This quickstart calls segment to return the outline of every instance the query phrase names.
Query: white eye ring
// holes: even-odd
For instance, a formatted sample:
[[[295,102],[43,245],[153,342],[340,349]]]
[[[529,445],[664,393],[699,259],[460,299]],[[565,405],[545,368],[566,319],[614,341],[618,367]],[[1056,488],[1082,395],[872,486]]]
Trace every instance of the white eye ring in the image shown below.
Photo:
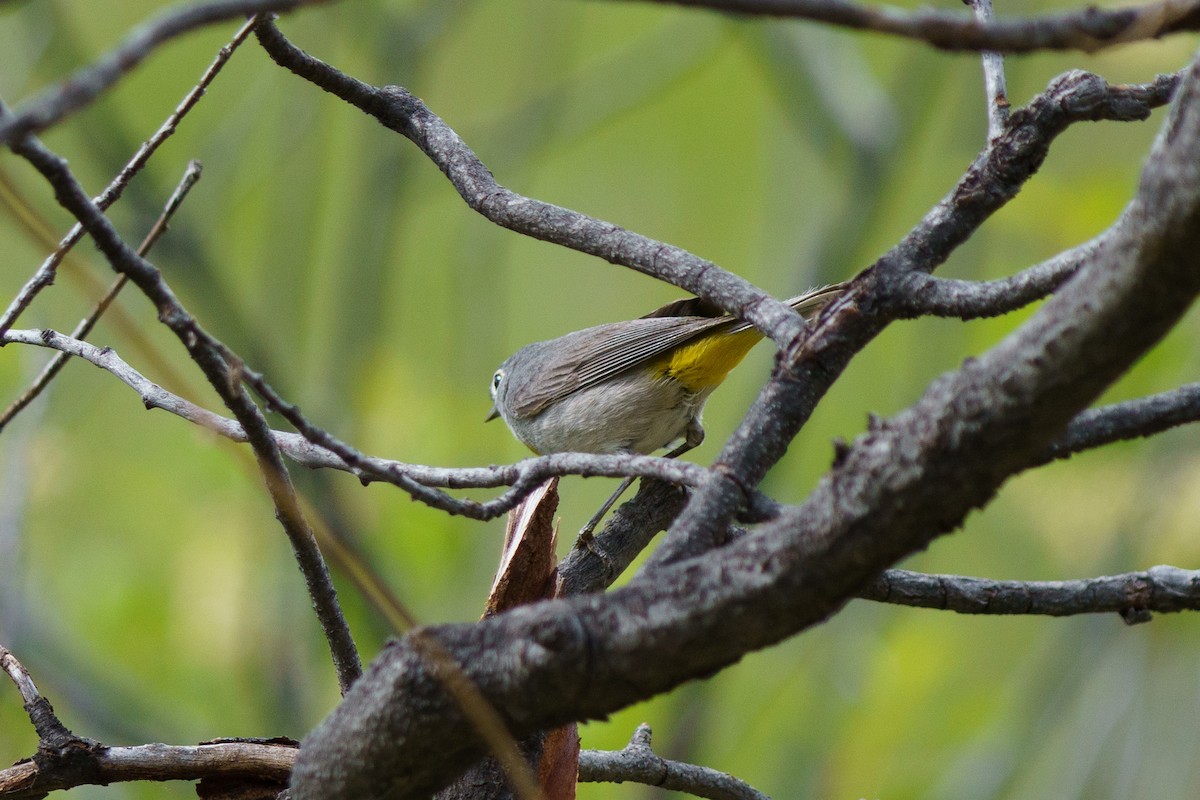
[[[494,397],[504,377],[504,370],[497,370],[493,377],[491,384],[491,392]]]

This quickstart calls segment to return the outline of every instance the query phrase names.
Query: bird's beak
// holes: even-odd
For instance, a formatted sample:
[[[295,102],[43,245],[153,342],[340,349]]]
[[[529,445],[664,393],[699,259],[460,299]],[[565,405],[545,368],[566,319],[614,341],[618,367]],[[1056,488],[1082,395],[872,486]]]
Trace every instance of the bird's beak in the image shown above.
[[[488,415],[485,419],[485,423],[491,421],[499,417],[500,413],[498,409],[494,403]]]

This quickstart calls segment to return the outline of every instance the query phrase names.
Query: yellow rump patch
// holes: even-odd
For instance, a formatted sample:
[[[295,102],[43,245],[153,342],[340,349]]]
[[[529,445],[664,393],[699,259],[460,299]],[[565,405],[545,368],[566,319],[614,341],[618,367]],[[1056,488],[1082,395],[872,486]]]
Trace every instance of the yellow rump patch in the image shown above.
[[[747,354],[762,337],[756,330],[751,329],[733,334],[721,331],[703,336],[680,347],[654,362],[652,366],[658,376],[672,378],[680,382],[691,392],[699,392],[713,388],[723,382],[729,373]]]

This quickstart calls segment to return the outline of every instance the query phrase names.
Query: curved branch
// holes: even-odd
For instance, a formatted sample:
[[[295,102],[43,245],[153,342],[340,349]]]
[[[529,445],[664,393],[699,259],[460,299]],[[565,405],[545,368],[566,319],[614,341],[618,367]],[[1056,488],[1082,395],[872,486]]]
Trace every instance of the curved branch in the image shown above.
[[[1181,83],[1178,99],[1148,159],[1127,224],[1104,251],[1019,328],[994,348],[934,383],[922,400],[849,445],[802,506],[785,508],[777,517],[715,552],[660,567],[605,595],[587,595],[521,607],[473,625],[448,625],[423,631],[423,637],[434,637],[519,736],[566,722],[602,715],[733,663],[751,650],[764,647],[827,618],[886,567],[955,528],[1053,440],[1071,420],[1176,323],[1200,290],[1194,255],[1200,251],[1200,60]],[[422,797],[479,755],[479,744],[465,736],[466,722],[411,636],[389,645],[339,707],[306,738],[290,786],[294,800],[335,800],[385,792],[397,797]]]
[[[885,33],[926,42],[940,49],[956,51],[990,50],[1011,53],[1021,53],[1039,50],[1081,50],[1089,52],[1124,43],[1161,37],[1168,34],[1200,29],[1200,5],[1193,0],[1175,3],[1171,0],[1117,9],[1100,9],[1090,5],[1083,10],[1044,15],[1025,19],[981,22],[968,15],[925,9],[910,13],[896,8],[857,4],[844,0],[657,0],[667,3],[761,16],[800,18],[855,29]]]
[[[146,255],[158,239],[167,229],[168,223],[201,175],[201,164],[193,160],[188,166],[183,177],[165,205],[164,209],[137,250],[139,255]],[[60,350],[42,369],[31,384],[22,394],[0,413],[0,432],[19,413],[38,397],[66,364],[69,355]],[[100,317],[117,297],[127,281],[127,276],[121,274],[96,305],[91,313],[77,325],[70,335],[72,339],[81,340],[88,335]],[[4,330],[0,327],[0,343],[7,341]]]
[[[904,304],[908,275],[933,271],[990,216],[1015,196],[1043,162],[1053,141],[1072,124],[1085,120],[1146,118],[1154,107],[1175,95],[1180,74],[1161,76],[1149,84],[1125,88],[1109,86],[1100,76],[1073,70],[1054,79],[1043,93],[1010,115],[1005,132],[991,140],[950,193],[931,209],[910,233],[853,282],[846,293],[821,314],[820,324],[782,349],[774,373],[717,459],[722,468],[691,500],[647,565],[652,567],[693,556],[720,545],[747,486],[755,486],[775,463],[850,360],[886,327]]]
[[[663,758],[651,749],[651,727],[644,723],[637,727],[628,745],[620,751],[605,751],[583,750],[579,756],[579,781],[584,782],[635,782],[712,800],[771,800],[768,796],[735,777],[710,768]]]
[[[136,28],[115,48],[95,63],[80,70],[21,106],[9,117],[0,120],[0,143],[12,143],[24,136],[43,131],[72,113],[85,107],[140,63],[158,46],[179,35],[206,25],[265,12],[287,11],[304,5],[323,3],[330,0],[215,0],[209,3],[187,5],[164,12]]]
[[[1103,243],[1107,233],[1008,277],[982,282],[943,278],[926,273],[910,273],[904,276],[888,309],[903,319],[928,315],[969,320],[1003,315],[1044,298],[1056,290],[1096,253]]]
[[[739,277],[679,247],[657,241],[588,215],[523,196],[501,185],[468,145],[439,117],[418,98],[401,86],[376,87],[357,80],[312,56],[290,43],[274,24],[262,24],[255,31],[261,45],[276,63],[350,104],[414,142],[447,177],[468,206],[496,224],[522,234],[590,254],[671,283],[713,303],[748,322],[779,344],[787,343],[807,327],[804,322],[791,308]]]
[[[175,131],[179,123],[203,97],[207,88],[258,22],[259,18],[253,18],[244,25],[219,52],[193,88],[186,95],[151,137],[145,141],[95,201],[100,210],[106,209],[119,199],[131,179],[146,165],[153,154]],[[13,326],[20,315],[28,307],[39,292],[53,282],[59,264],[84,235],[84,228],[77,222],[21,289],[0,318],[0,335]]]
[[[1200,609],[1200,571],[1162,565],[1139,572],[1066,581],[1006,581],[964,576],[925,574],[903,570],[888,570],[858,593],[858,597],[879,602],[971,614],[1068,616],[1090,613],[1120,613],[1129,624],[1148,621],[1152,612],[1167,613]]]
[[[440,492],[438,505],[453,513],[480,519],[491,519],[508,512],[533,488],[551,477],[566,475],[589,477],[653,477],[676,485],[695,486],[702,484],[709,474],[702,466],[686,461],[649,456],[565,453],[534,457],[509,465],[485,467],[439,468],[357,454],[356,466],[351,466],[336,453],[312,442],[301,434],[270,430],[270,435],[281,452],[299,465],[314,469],[327,468],[350,472],[364,482],[379,481],[397,484],[402,478],[406,486],[416,482],[423,487],[474,488],[514,487],[499,497],[485,502],[459,499]],[[98,346],[49,330],[17,330],[10,330],[0,338],[0,343],[16,343],[45,347],[86,361],[108,372],[138,393],[145,408],[164,410],[240,444],[250,440],[239,421],[218,415],[165,390],[131,367],[111,348]],[[750,505],[759,516],[768,516],[774,508],[765,497],[756,496]]]
[[[11,144],[12,151],[27,160],[55,190],[56,200],[79,220],[115,271],[126,275],[157,307],[159,320],[176,335],[228,408],[233,412],[245,430],[280,523],[288,537],[328,645],[343,693],[361,674],[361,662],[342,610],[327,566],[301,508],[293,484],[264,417],[240,382],[240,361],[193,318],[164,281],[159,270],[131,249],[74,177],[66,161],[47,149],[34,137],[27,135]],[[6,118],[0,106],[0,121]]]

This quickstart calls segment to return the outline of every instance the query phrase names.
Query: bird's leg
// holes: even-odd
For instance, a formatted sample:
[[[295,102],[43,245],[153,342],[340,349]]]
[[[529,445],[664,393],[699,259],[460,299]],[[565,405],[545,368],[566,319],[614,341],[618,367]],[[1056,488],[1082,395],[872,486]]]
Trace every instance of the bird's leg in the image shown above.
[[[636,478],[627,476],[622,482],[618,488],[602,505],[580,531],[576,544],[589,542],[594,530],[604,516],[631,485]],[[703,441],[705,433],[698,419],[691,419],[685,433],[685,437],[683,442],[664,456],[666,458],[675,458],[700,445]]]

